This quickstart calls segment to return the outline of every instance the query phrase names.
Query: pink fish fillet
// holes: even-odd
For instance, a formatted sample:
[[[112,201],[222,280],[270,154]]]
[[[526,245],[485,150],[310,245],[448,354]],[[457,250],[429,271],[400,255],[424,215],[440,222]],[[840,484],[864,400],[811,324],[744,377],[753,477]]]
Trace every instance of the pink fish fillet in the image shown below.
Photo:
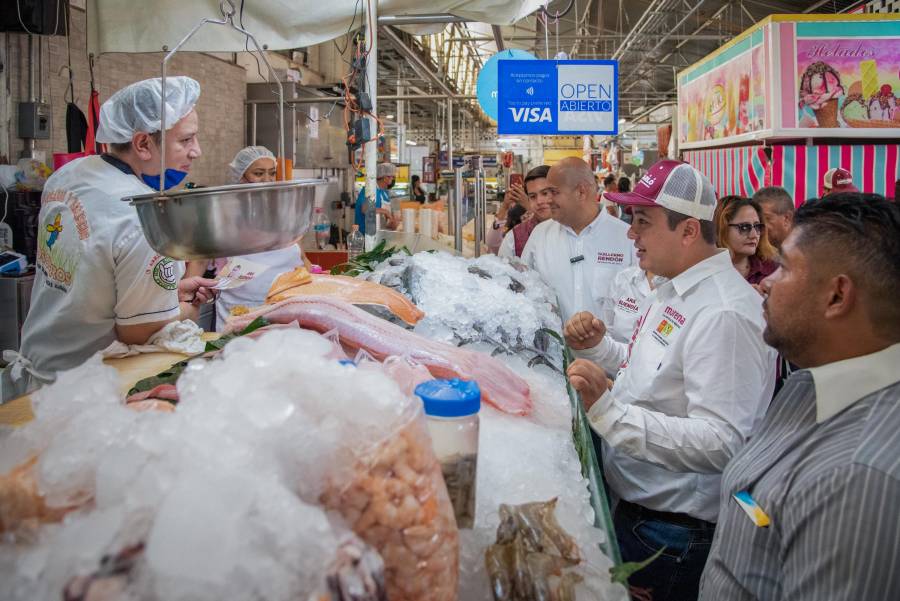
[[[228,318],[225,332],[239,331],[259,316],[273,323],[299,322],[300,326],[321,333],[337,330],[343,344],[358,349],[364,349],[380,361],[391,355],[405,356],[427,367],[433,376],[439,378],[457,378],[478,381],[484,401],[509,414],[526,415],[531,413],[533,405],[528,384],[500,361],[488,355],[430,340],[375,316],[344,301],[328,297],[305,296],[291,298],[271,305],[267,305],[244,315]]]

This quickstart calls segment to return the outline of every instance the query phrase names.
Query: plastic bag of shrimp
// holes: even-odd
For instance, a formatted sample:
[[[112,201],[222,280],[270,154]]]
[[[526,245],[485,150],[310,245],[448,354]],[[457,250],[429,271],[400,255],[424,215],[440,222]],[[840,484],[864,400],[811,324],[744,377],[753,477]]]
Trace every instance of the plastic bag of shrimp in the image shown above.
[[[392,601],[455,601],[457,597],[458,575],[458,533],[452,508],[442,477],[440,465],[433,452],[421,404],[411,402],[404,422],[394,434],[377,444],[357,461],[352,479],[341,486],[331,487],[322,497],[323,505],[340,513],[358,536],[378,550],[384,560],[388,598]]]

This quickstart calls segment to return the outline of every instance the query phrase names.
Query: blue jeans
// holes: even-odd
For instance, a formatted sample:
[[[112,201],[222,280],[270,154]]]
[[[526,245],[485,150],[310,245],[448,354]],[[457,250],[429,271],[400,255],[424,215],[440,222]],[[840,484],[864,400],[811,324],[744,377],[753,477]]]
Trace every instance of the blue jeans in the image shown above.
[[[668,518],[667,514],[661,514],[621,501],[614,512],[614,524],[623,562],[640,562],[655,554],[660,548],[667,548],[658,558],[628,578],[631,586],[649,590],[653,601],[695,601],[698,597],[700,580],[711,546],[715,525],[685,516]]]

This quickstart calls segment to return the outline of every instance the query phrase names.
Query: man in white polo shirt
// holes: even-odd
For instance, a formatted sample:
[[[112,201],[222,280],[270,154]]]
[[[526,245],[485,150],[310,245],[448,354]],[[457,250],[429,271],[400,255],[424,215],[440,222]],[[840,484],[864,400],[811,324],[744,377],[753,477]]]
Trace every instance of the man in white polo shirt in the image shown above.
[[[744,444],[764,413],[774,385],[775,353],[763,343],[762,297],[732,268],[729,251],[716,248],[713,216],[716,200],[711,183],[690,165],[665,159],[652,167],[631,193],[608,194],[613,201],[631,208],[634,219],[628,236],[634,240],[641,268],[669,279],[651,294],[629,345],[607,343],[602,325],[593,316],[578,315],[568,328],[570,344],[586,350],[606,345],[598,353],[618,353],[622,366],[610,391],[604,370],[591,360],[577,359],[568,370],[572,384],[580,393],[593,429],[603,440],[603,468],[616,503],[614,522],[624,561],[642,561],[665,547],[660,557],[630,578],[630,585],[651,589],[654,601],[696,599],[701,575],[714,533],[722,469]]]
[[[601,210],[597,200],[597,183],[588,165],[579,158],[567,158],[552,166],[547,175],[547,183],[553,197],[550,204],[552,218],[537,225],[530,236],[522,254],[523,262],[540,273],[543,278],[556,292],[563,319],[567,320],[579,311],[590,311],[596,314],[603,314],[612,310],[610,287],[617,273],[635,263],[634,249],[627,237],[628,225]]]

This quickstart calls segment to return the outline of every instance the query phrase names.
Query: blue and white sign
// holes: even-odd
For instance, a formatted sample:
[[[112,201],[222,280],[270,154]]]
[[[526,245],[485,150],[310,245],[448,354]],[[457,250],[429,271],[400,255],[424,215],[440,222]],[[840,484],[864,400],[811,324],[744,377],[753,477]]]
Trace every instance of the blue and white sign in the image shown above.
[[[531,61],[503,60],[498,63],[498,105],[499,111],[498,134],[573,135],[616,135],[618,131],[618,62],[611,60],[570,60],[566,61],[538,60]]]
[[[498,119],[498,62],[509,60],[536,60],[535,56],[523,50],[515,49],[507,49],[494,54],[482,67],[479,72],[476,84],[476,92],[479,104],[486,114],[495,121]]]

